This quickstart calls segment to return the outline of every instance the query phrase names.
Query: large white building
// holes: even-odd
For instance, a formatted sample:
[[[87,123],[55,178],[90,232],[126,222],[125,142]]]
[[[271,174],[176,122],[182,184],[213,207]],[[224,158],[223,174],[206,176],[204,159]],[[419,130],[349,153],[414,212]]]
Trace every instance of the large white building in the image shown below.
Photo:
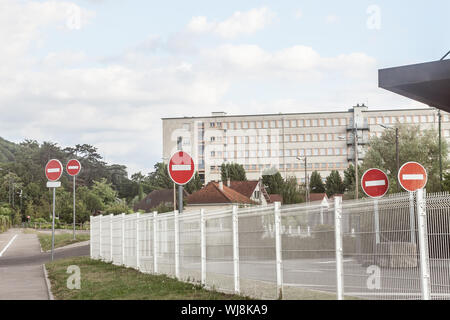
[[[264,171],[276,167],[283,177],[295,176],[300,184],[305,182],[305,156],[307,174],[317,170],[324,179],[333,170],[338,170],[341,174],[354,160],[354,132],[357,131],[358,157],[360,161],[364,159],[365,147],[373,135],[380,136],[385,129],[398,123],[419,125],[422,129],[438,128],[438,112],[435,108],[387,110],[370,110],[365,106],[358,105],[342,112],[330,112],[248,115],[228,115],[223,112],[213,112],[211,116],[199,117],[163,118],[163,158],[167,160],[180,147],[192,155],[200,175],[207,182],[220,180],[220,164],[225,163],[238,163],[244,165],[248,179],[259,179]],[[442,135],[443,139],[450,140],[450,129],[449,114],[441,111]]]

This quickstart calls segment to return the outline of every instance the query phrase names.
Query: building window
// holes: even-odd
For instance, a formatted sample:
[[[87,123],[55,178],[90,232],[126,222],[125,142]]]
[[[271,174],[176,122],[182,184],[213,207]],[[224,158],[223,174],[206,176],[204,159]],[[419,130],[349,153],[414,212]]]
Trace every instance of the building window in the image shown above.
[[[291,127],[294,128],[296,127],[296,120],[291,120]]]
[[[406,119],[407,123],[411,123],[412,121],[412,117],[411,116],[407,116]]]
[[[312,151],[314,152],[314,156],[318,156],[319,154],[319,150],[320,149],[316,148]]]
[[[327,139],[328,141],[332,141],[333,139],[333,134],[327,134]]]
[[[427,121],[427,116],[421,116],[421,121],[422,123],[426,123]]]
[[[322,163],[322,169],[327,169],[327,163]]]
[[[256,164],[253,164],[252,166],[252,170],[256,170]]]
[[[210,155],[211,153],[211,157],[215,157],[215,151],[211,151]]]
[[[335,119],[337,118],[333,119],[334,125],[335,126],[339,126],[339,119]]]
[[[332,119],[327,119],[326,124],[327,122],[327,126],[332,126]]]
[[[312,124],[312,126],[316,127],[317,125],[318,127],[318,120],[317,119],[313,119]]]
[[[264,121],[263,123],[263,127],[266,128],[270,127],[269,126],[269,122],[268,121]]]
[[[249,122],[249,127],[250,129],[254,129],[255,127],[255,122],[251,121],[253,122]]]
[[[254,136],[250,136],[250,138],[249,142],[253,144],[254,143],[256,143],[256,137]]]
[[[434,116],[433,115],[429,115],[428,118],[428,122],[434,122]]]
[[[251,152],[250,150],[250,157],[254,158],[255,156],[256,158],[256,151],[252,150]]]
[[[271,128],[275,128],[275,123],[276,125],[275,121],[270,121],[270,126]]]
[[[336,163],[335,165],[336,169],[338,169],[342,166],[341,165],[340,163]]]
[[[241,123],[240,122],[236,122],[236,129],[241,129]]]
[[[284,137],[285,141],[284,139],[285,142],[290,142],[290,135],[285,135]]]
[[[245,122],[244,120],[243,125],[243,129],[248,129],[248,122]]]
[[[297,142],[297,135],[291,135],[291,142]]]
[[[310,149],[306,149],[306,154],[307,156],[311,156],[312,152],[312,150]]]
[[[305,120],[301,119],[297,121],[298,125],[298,127],[303,127],[304,125],[304,121]]]
[[[306,119],[305,121],[305,125],[306,127],[310,127],[311,125],[311,120],[310,119]]]
[[[298,155],[298,150],[297,149],[293,149],[292,151],[292,155],[293,157],[297,157]]]
[[[325,120],[324,119],[321,119],[319,120],[320,126],[325,126]]]
[[[291,152],[288,148],[286,151],[285,149],[285,155],[286,157],[290,157],[291,156]]]
[[[190,124],[188,123],[184,123],[183,126],[183,130],[190,131]]]
[[[315,163],[314,165],[315,169],[320,169],[320,164],[319,163]]]
[[[291,164],[289,163],[290,164],[286,164],[286,169],[289,169],[287,170],[291,169]]]
[[[320,134],[319,139],[320,137],[320,141],[325,141],[325,134]]]
[[[210,127],[213,128],[215,127],[215,123],[214,122],[210,122]]]
[[[279,167],[280,169],[284,169],[284,164],[280,164]]]
[[[384,117],[384,120],[385,124],[390,124],[391,122],[391,118],[389,117]]]
[[[210,140],[211,142],[215,142],[216,138],[215,140],[215,137],[211,137]]]
[[[305,154],[305,150],[304,149],[300,149],[300,156],[304,156]]]
[[[317,134],[313,134],[312,136],[312,140],[314,141],[318,141],[318,135]]]
[[[245,150],[245,158],[249,158],[249,151],[247,150]]]
[[[302,134],[300,135],[298,135],[298,140],[299,142],[303,142],[304,140],[304,135]]]
[[[341,149],[339,148],[335,148],[335,155],[340,155],[340,153]]]
[[[287,128],[291,127],[290,126],[290,121],[289,120],[285,120],[284,122],[284,126]]]
[[[282,128],[282,127],[283,124],[281,120],[278,120],[277,123],[278,128]]]
[[[256,126],[258,129],[262,128],[262,123],[259,121],[256,122]]]
[[[321,156],[325,156],[326,154],[326,149],[325,148],[321,148],[320,150],[320,154]]]
[[[216,167],[214,166],[210,166],[210,169],[211,171],[215,171]]]
[[[328,155],[333,155],[333,148],[328,148]]]
[[[383,118],[382,117],[378,117],[377,122],[378,124],[382,124],[383,122]]]

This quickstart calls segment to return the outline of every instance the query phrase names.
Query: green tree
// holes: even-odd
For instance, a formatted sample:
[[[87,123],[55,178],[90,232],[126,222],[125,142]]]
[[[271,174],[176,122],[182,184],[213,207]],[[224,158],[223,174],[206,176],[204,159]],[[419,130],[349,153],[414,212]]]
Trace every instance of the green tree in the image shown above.
[[[319,172],[315,171],[311,174],[310,181],[310,186],[309,184],[310,192],[311,193],[324,193],[325,191],[325,186],[322,180],[322,178]]]
[[[200,190],[203,186],[203,184],[197,171],[194,176],[188,184],[186,184],[185,189],[187,192],[191,194],[196,191]]]
[[[286,204],[294,204],[304,202],[304,200],[300,192],[296,177],[288,177],[284,182],[281,188],[281,194],[283,198],[283,203]]]
[[[107,182],[108,181],[104,178],[100,180],[102,181],[94,181],[91,192],[96,195],[100,198],[103,204],[108,205],[109,205],[116,202],[117,198],[117,192],[112,188],[112,184]]]
[[[428,181],[426,187],[429,192],[434,192],[439,191],[440,187],[439,170],[439,146],[438,133],[434,130],[422,130],[419,126],[403,125],[399,125],[399,150],[400,166],[405,163],[411,161],[416,161],[423,165],[427,171],[428,175]],[[384,171],[388,175],[390,187],[389,193],[396,192],[397,188],[397,170],[395,140],[395,130],[385,130],[381,137],[373,137],[370,141],[370,146],[365,156],[363,163],[363,170],[371,168],[378,168]],[[448,167],[448,146],[446,140],[442,139],[442,154],[443,171]]]
[[[174,188],[173,187],[173,182],[170,177],[168,173],[168,169],[167,164],[161,162],[157,162],[154,166],[155,171],[149,174],[148,181],[149,184],[153,190],[168,189]]]
[[[355,196],[355,168],[351,163],[348,168],[344,171],[344,188],[348,195],[349,195],[354,198]],[[359,174],[358,178],[361,182],[361,178],[364,172],[361,166],[358,166],[358,174]],[[358,191],[361,196],[363,193],[362,187],[360,182],[358,182]]]
[[[266,191],[270,194],[281,194],[284,181],[280,173],[278,171],[274,174],[263,175],[262,178],[263,183],[266,188]]]
[[[338,171],[334,169],[326,179],[326,183],[325,185],[327,196],[329,197],[335,194],[342,194],[344,191],[345,187],[341,177]]]
[[[245,170],[243,166],[239,164],[235,163],[223,163],[221,166],[221,178],[224,182],[228,180],[229,179],[232,181],[246,181],[247,179]]]

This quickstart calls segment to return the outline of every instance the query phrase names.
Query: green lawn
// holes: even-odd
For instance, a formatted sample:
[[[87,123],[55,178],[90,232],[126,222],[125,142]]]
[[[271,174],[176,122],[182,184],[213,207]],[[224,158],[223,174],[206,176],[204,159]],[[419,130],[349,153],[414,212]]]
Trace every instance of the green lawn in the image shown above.
[[[91,259],[87,257],[74,258],[59,260],[46,264],[52,289],[52,292],[56,299],[61,300],[241,300],[249,298],[240,296],[221,293],[214,291],[205,290],[200,286],[178,281],[163,275],[153,275],[141,273],[134,269],[116,266],[111,264]],[[66,273],[67,269],[69,265],[76,265],[80,268],[81,274],[81,289],[68,290],[67,286],[67,280],[70,275]]]
[[[89,240],[90,236],[89,234],[76,234],[76,240],[73,239],[73,234],[71,233],[65,233],[63,234],[55,234],[55,248],[66,246],[75,243]],[[37,233],[38,237],[43,251],[51,250],[52,238],[51,234],[46,234],[38,232]]]

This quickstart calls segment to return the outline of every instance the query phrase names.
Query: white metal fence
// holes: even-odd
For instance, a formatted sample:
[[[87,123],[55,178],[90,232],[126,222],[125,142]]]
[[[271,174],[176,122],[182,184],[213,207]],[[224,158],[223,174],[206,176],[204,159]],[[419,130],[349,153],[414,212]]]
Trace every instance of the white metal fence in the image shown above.
[[[328,206],[318,203],[282,206],[278,203],[264,207],[237,208],[212,212],[200,211],[180,214],[176,212],[163,214],[153,213],[91,217],[91,258],[138,269],[142,272],[168,275],[184,281],[195,282],[221,291],[269,299],[329,298],[334,299],[352,298],[367,299],[450,299],[450,194],[442,193],[425,195],[425,190],[419,190],[416,194],[402,193],[379,199],[367,199],[344,201],[337,196]]]

